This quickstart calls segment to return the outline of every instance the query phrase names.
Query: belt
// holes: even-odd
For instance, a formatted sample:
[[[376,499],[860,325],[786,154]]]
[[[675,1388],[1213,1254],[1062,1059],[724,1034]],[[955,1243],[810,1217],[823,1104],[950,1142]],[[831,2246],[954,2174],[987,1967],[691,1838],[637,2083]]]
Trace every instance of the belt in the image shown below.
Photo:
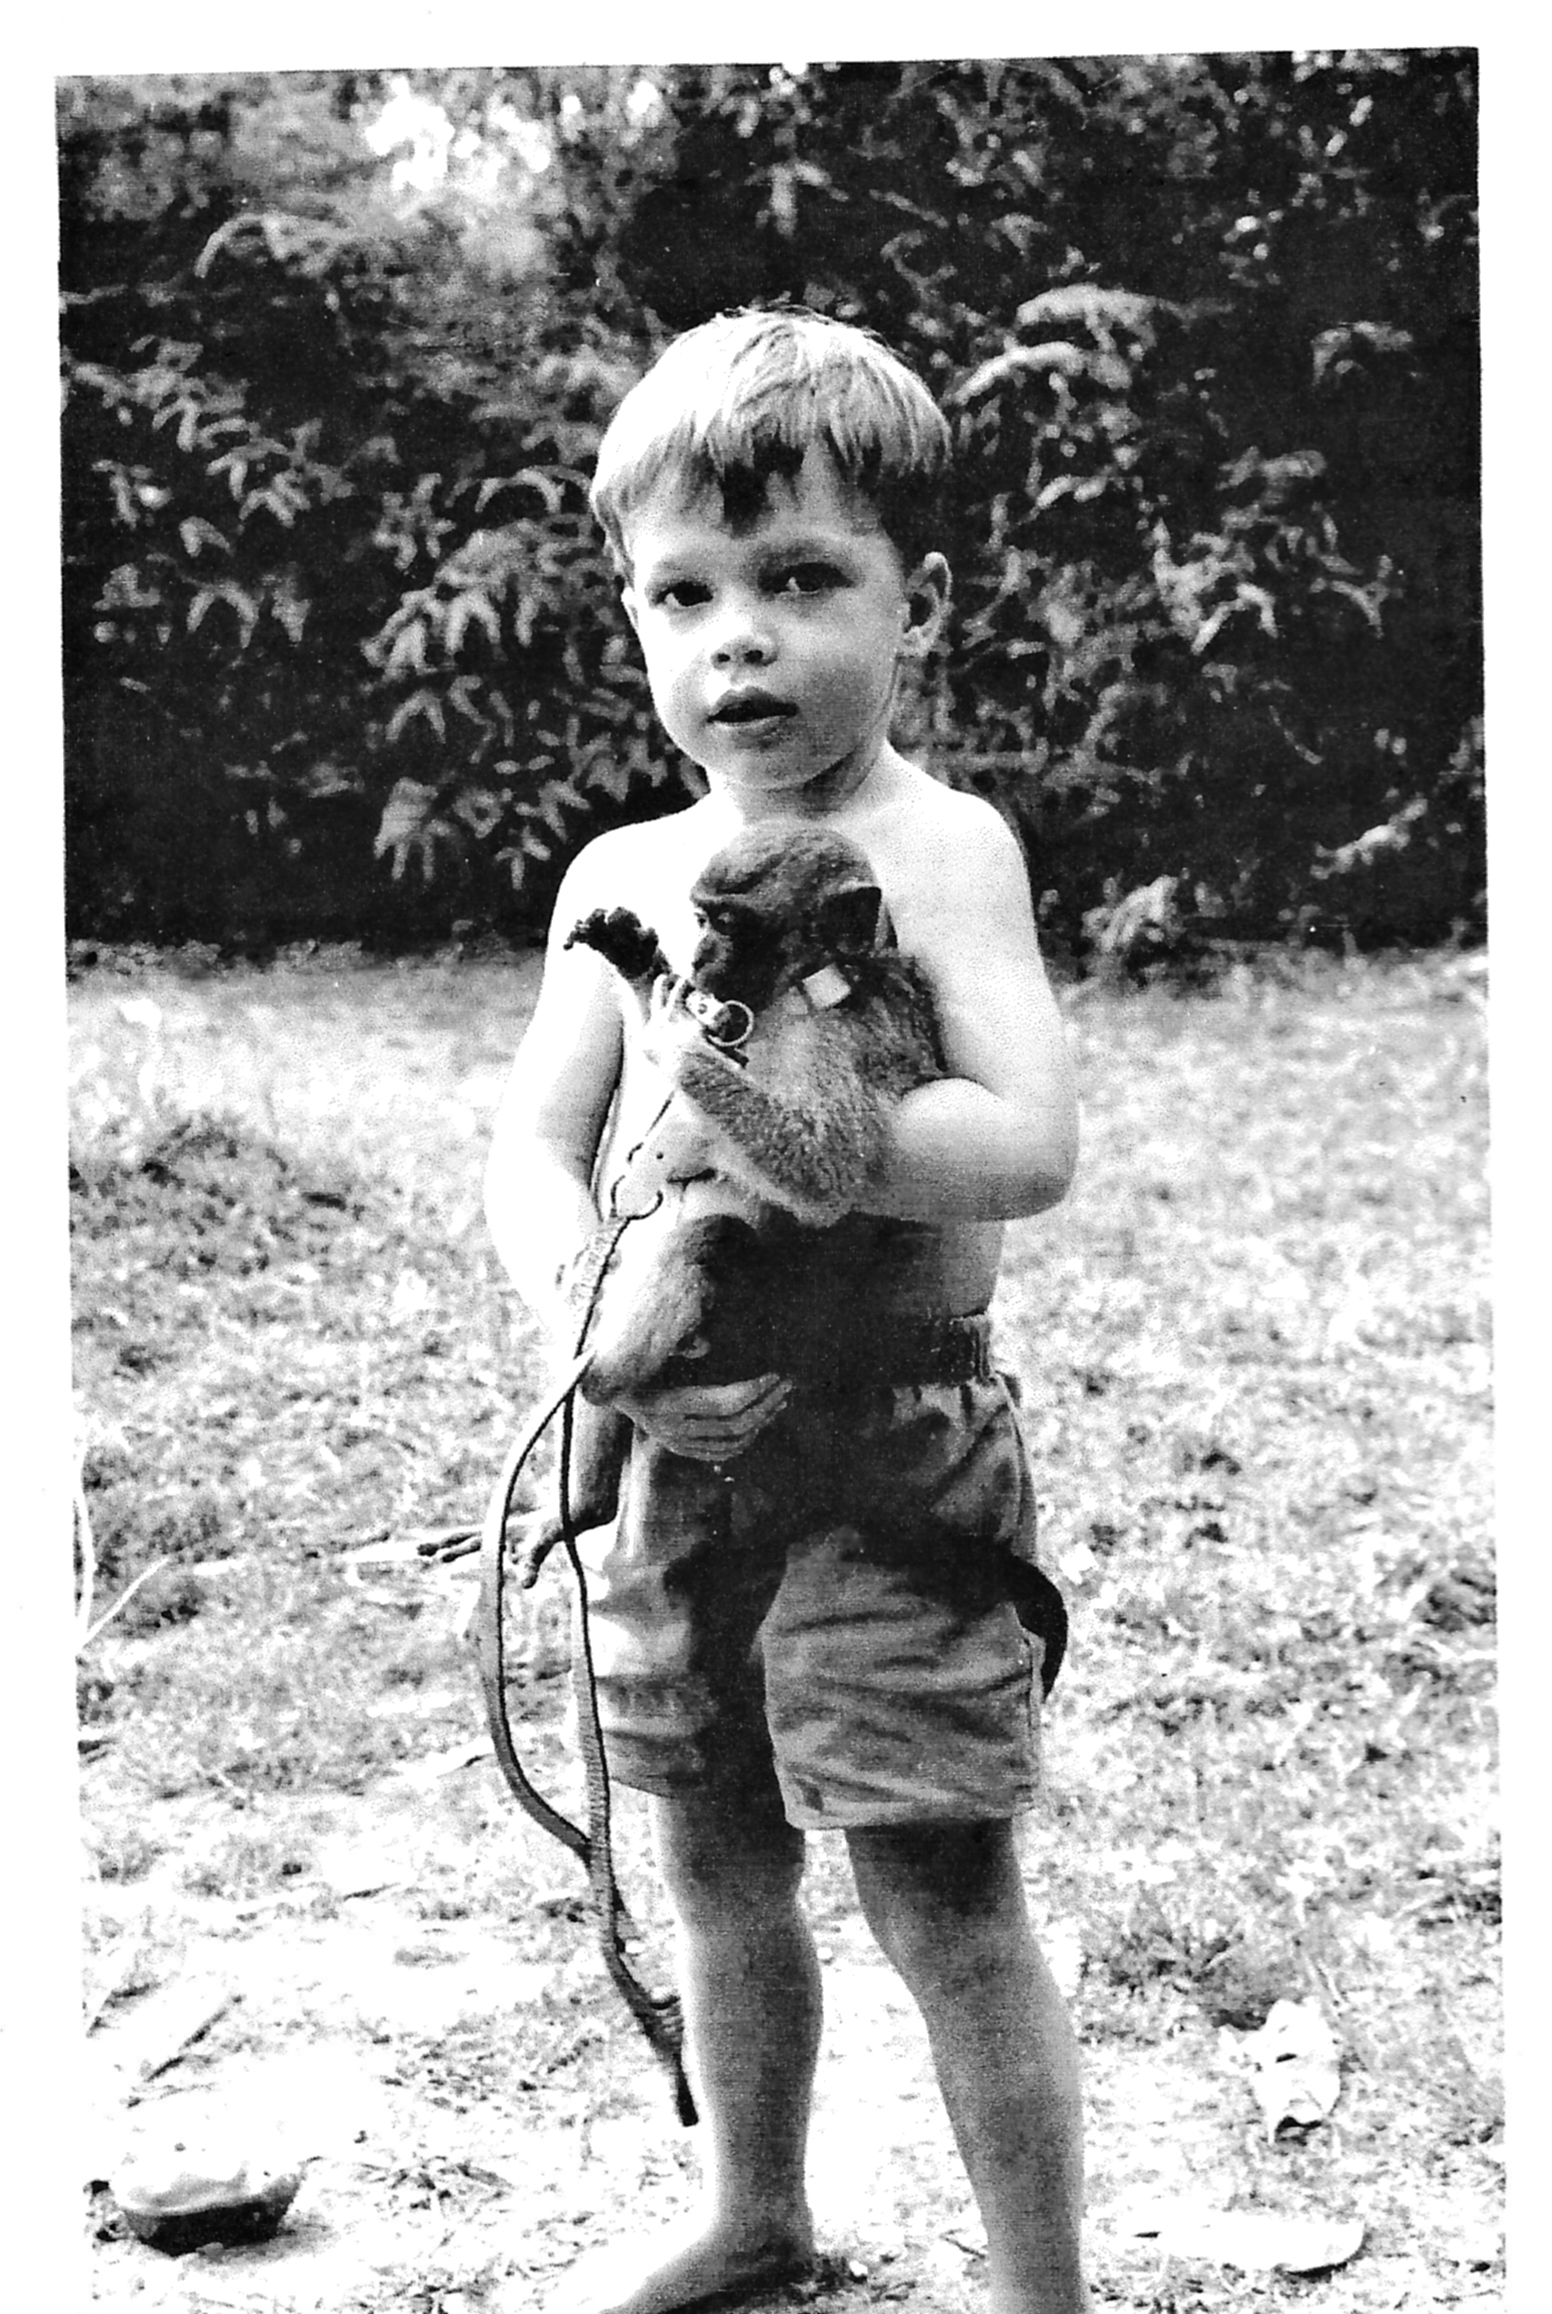
[[[994,1377],[987,1316],[878,1316],[865,1325],[855,1314],[838,1323],[832,1311],[821,1320],[741,1328],[738,1342],[717,1341],[705,1357],[673,1361],[664,1378],[674,1383],[720,1384],[764,1373],[781,1374],[805,1390],[836,1397],[894,1386],[968,1383]]]
[[[840,1337],[817,1336],[795,1348],[795,1353],[778,1368],[801,1386],[841,1394],[891,1386],[953,1384],[991,1380],[990,1323],[984,1315],[964,1317],[932,1316],[884,1319],[866,1333],[850,1329]]]

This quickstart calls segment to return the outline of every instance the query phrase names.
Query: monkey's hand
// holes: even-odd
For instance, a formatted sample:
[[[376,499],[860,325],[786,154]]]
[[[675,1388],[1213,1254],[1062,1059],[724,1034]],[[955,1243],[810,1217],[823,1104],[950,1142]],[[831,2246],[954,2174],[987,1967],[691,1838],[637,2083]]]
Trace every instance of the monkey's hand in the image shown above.
[[[596,951],[644,1000],[654,980],[669,969],[655,933],[629,909],[601,909],[592,911],[573,926],[564,943],[565,947],[584,946]]]

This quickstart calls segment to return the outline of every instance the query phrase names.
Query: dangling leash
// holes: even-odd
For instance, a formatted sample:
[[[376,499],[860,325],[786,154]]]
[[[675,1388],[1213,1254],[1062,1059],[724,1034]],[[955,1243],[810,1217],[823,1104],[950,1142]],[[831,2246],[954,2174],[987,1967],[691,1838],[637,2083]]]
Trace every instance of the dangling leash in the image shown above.
[[[624,1947],[628,1918],[615,1875],[611,1837],[611,1792],[597,1701],[595,1668],[589,1628],[587,1581],[572,1521],[569,1484],[575,1395],[589,1362],[585,1346],[609,1268],[627,1227],[656,1209],[655,1204],[638,1212],[614,1213],[599,1238],[573,1363],[516,1439],[493,1488],[482,1524],[477,1656],[494,1752],[509,1787],[524,1812],[577,1856],[590,1881],[600,1950],[611,1979],[673,2083],[679,2121],[689,2127],[699,2118],[683,2064],[683,2012],[677,1994],[654,1994],[633,1970]],[[507,1712],[504,1619],[507,1525],[518,1480],[532,1452],[558,1412],[562,1419],[559,1459],[560,1535],[577,1589],[573,1681],[587,1802],[586,1832],[554,1807],[532,1784],[518,1757]],[[663,1117],[661,1111],[633,1159]]]

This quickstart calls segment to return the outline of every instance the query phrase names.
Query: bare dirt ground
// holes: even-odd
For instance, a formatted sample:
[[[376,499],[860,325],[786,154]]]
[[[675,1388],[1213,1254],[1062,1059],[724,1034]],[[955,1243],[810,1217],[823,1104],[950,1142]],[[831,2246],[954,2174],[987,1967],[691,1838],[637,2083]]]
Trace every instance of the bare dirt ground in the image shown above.
[[[105,2308],[463,2314],[511,2276],[543,2314],[581,2253],[669,2218],[692,2198],[696,2140],[602,1977],[574,1862],[517,1814],[488,1759],[467,1640],[468,1570],[354,1567],[352,1549],[474,1515],[537,1369],[478,1225],[478,1164],[501,1069],[531,991],[511,974],[318,965],[291,973],[182,976],[150,964],[92,977],[77,993],[77,1383],[103,1604],[147,1566],[158,1571],[81,1658],[89,2101],[79,2132],[94,2303]],[[1046,1502],[1045,1549],[1074,1609],[1075,1645],[1049,1712],[1047,1802],[1025,1839],[1028,1889],[1085,2049],[1094,2303],[1156,2314],[1300,2306],[1319,2314],[1499,2307],[1503,2287],[1491,1564],[1486,1536],[1483,1108],[1478,983],[1468,958],[1248,978],[1208,998],[1067,993],[1086,1094],[1088,1152],[1079,1196],[1049,1223],[1012,1231],[1000,1315]],[[812,2173],[824,2262],[815,2280],[752,2303],[965,2314],[983,2306],[980,2243],[911,2007],[859,1927],[842,1854],[814,1841],[807,1893],[828,1994]],[[170,2258],[129,2238],[107,2188],[128,2125],[207,2102],[307,2162],[299,2196],[272,2243]],[[1245,2045],[1279,1998],[1316,2008],[1336,2036],[1341,2087],[1326,2119],[1268,2136]],[[542,1783],[565,1799],[563,1586],[547,1574],[524,1644],[522,1726]],[[1196,2222],[1222,2212],[1362,2226],[1360,2251],[1324,2272],[1273,2272]],[[625,1803],[619,1846],[656,1983],[670,1962],[639,1813]],[[201,1985],[218,2014],[184,2046],[168,2018]]]
[[[359,1800],[264,1808],[265,1836],[284,1837],[275,1816],[300,1814],[321,1858],[320,1884],[253,1906],[184,1894],[159,1917],[159,1936],[177,1940],[179,1979],[211,1979],[238,1999],[145,2094],[146,2103],[218,2096],[227,2112],[269,2121],[309,2166],[290,2219],[271,2244],[166,2257],[126,2237],[107,2195],[97,2193],[94,2304],[113,2308],[329,2310],[413,2307],[420,2314],[462,2314],[503,2277],[526,2274],[541,2309],[580,2252],[675,2216],[693,2197],[693,2134],[678,2129],[662,2077],[604,1996],[565,1860],[517,1818],[489,1762],[450,1772],[426,1797],[396,1776]],[[1085,2055],[1096,2303],[1155,2308],[1304,2302],[1338,2314],[1438,2305],[1499,2306],[1492,2173],[1464,2150],[1431,2208],[1432,2255],[1383,2193],[1383,2165],[1364,2155],[1365,2076],[1350,2077],[1343,2106],[1308,2145],[1269,2145],[1233,2036],[1187,2018],[1163,2045],[1092,2042]],[[952,2152],[914,2009],[860,1926],[822,1885],[817,1906],[828,2020],[815,2117],[812,2176],[824,2260],[818,2295],[836,2306],[906,2304],[928,2314],[971,2314],[978,2304],[979,2229]],[[1368,2217],[1366,2253],[1348,2272],[1304,2281],[1201,2265],[1159,2247],[1161,2219],[1231,2206]],[[570,1933],[560,1958],[533,1960],[532,1924],[427,1918],[426,1893],[467,1873],[473,1847],[494,1845]],[[533,2010],[572,2015],[572,2035],[526,2071],[520,2019]],[[1046,1940],[1069,1991],[1081,1992],[1082,1932],[1054,1919]],[[183,1813],[183,1849],[225,1836],[229,1812],[200,1806]],[[92,2123],[102,2172],[124,2125],[109,2089]],[[134,2002],[94,2047],[100,2064],[136,2026]],[[760,2311],[814,2302],[812,2285],[750,2301]],[[1441,2285],[1436,2243],[1453,2242],[1453,2271]]]

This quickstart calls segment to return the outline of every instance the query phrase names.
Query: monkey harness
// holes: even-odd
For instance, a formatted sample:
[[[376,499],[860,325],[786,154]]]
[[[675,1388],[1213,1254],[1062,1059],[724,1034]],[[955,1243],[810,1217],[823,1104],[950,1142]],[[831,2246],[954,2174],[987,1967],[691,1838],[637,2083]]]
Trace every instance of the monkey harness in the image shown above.
[[[671,1091],[611,1191],[608,1216],[578,1258],[582,1319],[571,1363],[517,1437],[493,1487],[482,1526],[477,1655],[493,1749],[504,1778],[523,1811],[579,1859],[590,1885],[600,1948],[607,1972],[673,2084],[679,2120],[689,2126],[698,2118],[683,2061],[683,2012],[677,1995],[651,1992],[632,1967],[627,1945],[628,1919],[615,1875],[611,1836],[611,1799],[589,1626],[587,1582],[572,1515],[571,1476],[575,1398],[590,1361],[588,1342],[606,1279],[628,1228],[659,1210],[668,1191],[674,1142],[683,1129]],[[508,1714],[504,1627],[508,1524],[518,1481],[540,1439],[558,1414],[562,1422],[558,1458],[559,1518],[527,1555],[523,1580],[530,1583],[550,1539],[561,1541],[577,1588],[572,1672],[587,1803],[587,1829],[573,1823],[535,1788],[518,1757]],[[980,1371],[986,1357],[984,1322],[944,1319],[913,1322],[885,1341],[876,1330],[829,1367],[798,1357],[795,1377],[832,1390],[854,1384],[859,1366],[876,1382],[961,1381]],[[691,988],[684,1000],[706,1043],[734,1066],[743,1066],[755,1016],[745,1004]],[[1060,1595],[1037,1568],[1024,1569],[1027,1595],[1017,1601],[1021,1621],[1043,1635],[1042,1683],[1050,1690],[1067,1636]],[[810,1013],[845,1003],[852,986],[835,962],[824,961],[791,989],[788,997]]]
[[[513,1442],[489,1499],[481,1531],[477,1657],[494,1753],[510,1790],[526,1813],[577,1857],[589,1879],[601,1956],[611,1980],[672,2081],[679,2120],[687,2127],[697,2122],[697,2111],[683,2064],[683,2014],[678,1995],[652,1993],[633,1969],[627,1950],[628,1917],[620,1893],[613,1863],[610,1786],[597,1698],[587,1607],[587,1581],[571,1516],[569,1488],[574,1400],[587,1360],[586,1341],[612,1259],[628,1227],[656,1210],[665,1192],[659,1182],[649,1203],[633,1210],[628,1195],[673,1097],[669,1098],[612,1192],[610,1219],[589,1243],[583,1280],[583,1317],[572,1364]],[[573,1684],[587,1803],[586,1831],[553,1806],[533,1785],[517,1754],[507,1709],[504,1619],[507,1561],[506,1530],[519,1478],[538,1442],[558,1413],[562,1419],[558,1461],[560,1536],[576,1588]]]
[[[520,1807],[579,1860],[590,1884],[599,1945],[608,1975],[673,2083],[678,2118],[689,2127],[698,2116],[683,2063],[683,2014],[678,1995],[653,1993],[638,1976],[627,1951],[628,1920],[613,1863],[611,1797],[588,1620],[587,1581],[572,1520],[569,1488],[575,1396],[587,1363],[587,1341],[606,1277],[627,1229],[657,1211],[667,1193],[661,1146],[674,1097],[671,1092],[611,1191],[609,1218],[586,1247],[580,1286],[583,1314],[571,1364],[515,1439],[490,1495],[481,1530],[477,1657],[496,1763]],[[587,1829],[572,1822],[537,1790],[523,1766],[514,1742],[507,1705],[505,1605],[508,1576],[507,1528],[519,1479],[538,1443],[558,1414],[561,1424],[558,1464],[560,1537],[576,1588],[573,1687],[587,1804]],[[708,1045],[741,1067],[755,1018],[744,1003],[689,987],[684,1000]],[[802,1000],[810,1010],[825,1010],[845,1000],[851,986],[833,963],[823,963],[801,983]]]

